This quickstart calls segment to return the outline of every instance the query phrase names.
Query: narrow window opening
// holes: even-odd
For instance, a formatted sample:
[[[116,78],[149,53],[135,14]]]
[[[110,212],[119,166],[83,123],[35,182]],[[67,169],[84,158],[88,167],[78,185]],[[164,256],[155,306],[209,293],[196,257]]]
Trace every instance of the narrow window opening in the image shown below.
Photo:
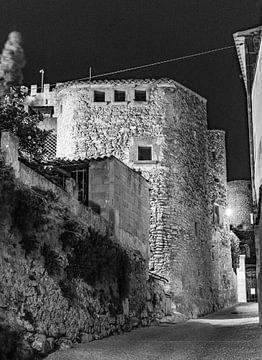
[[[142,146],[138,146],[138,160],[141,161],[151,161],[152,159],[152,147],[148,146],[150,147]]]
[[[95,90],[94,93],[94,102],[105,102],[105,92],[101,91],[99,91]]]
[[[146,101],[146,91],[144,90],[135,90],[135,101]]]
[[[115,90],[114,93],[114,101],[117,102],[125,102],[125,100],[126,96],[125,91],[123,91]]]
[[[221,226],[223,225],[223,220],[224,212],[223,208],[219,205],[215,203],[214,202],[213,209],[213,220],[214,224]]]
[[[195,234],[197,237],[198,233],[198,225],[196,221],[195,223]]]

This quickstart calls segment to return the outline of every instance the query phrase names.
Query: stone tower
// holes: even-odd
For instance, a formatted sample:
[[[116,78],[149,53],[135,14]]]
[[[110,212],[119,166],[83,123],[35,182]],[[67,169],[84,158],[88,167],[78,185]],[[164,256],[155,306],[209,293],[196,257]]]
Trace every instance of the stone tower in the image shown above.
[[[151,249],[150,270],[155,273],[169,280],[167,288],[171,291],[174,307],[179,311],[194,317],[235,301],[234,294],[234,277],[230,253],[229,231],[225,225],[223,211],[226,205],[226,170],[224,132],[207,130],[206,100],[194,92],[169,79],[159,80],[130,80],[75,82],[58,85],[53,92],[57,116],[57,157],[73,159],[78,158],[93,158],[114,155],[129,166],[141,172],[151,183],[151,196],[150,245]],[[214,256],[214,245],[221,238],[225,239],[223,247],[223,262],[219,256]],[[218,278],[214,279],[212,272],[222,267],[223,271],[218,273]],[[217,294],[222,290],[223,300]],[[226,278],[228,286],[223,285]],[[221,251],[221,244],[216,250]],[[131,206],[127,201],[126,206]]]

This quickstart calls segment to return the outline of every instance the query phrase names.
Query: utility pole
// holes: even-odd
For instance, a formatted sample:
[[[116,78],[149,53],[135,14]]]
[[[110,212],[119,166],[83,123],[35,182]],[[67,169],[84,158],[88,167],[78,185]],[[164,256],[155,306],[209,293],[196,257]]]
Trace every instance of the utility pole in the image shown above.
[[[92,68],[90,65],[89,70],[89,79],[91,82],[92,78]]]
[[[44,71],[42,68],[41,70],[39,70],[40,75],[41,73],[41,92],[45,91],[44,90]]]

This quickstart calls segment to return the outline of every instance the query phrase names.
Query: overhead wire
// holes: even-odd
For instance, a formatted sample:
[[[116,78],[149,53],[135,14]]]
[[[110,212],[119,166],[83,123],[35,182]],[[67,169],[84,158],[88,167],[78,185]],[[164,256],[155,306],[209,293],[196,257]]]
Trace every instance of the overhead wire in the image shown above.
[[[131,67],[113,71],[95,75],[91,76],[91,80],[93,79],[97,79],[97,78],[121,73],[140,69],[159,65],[174,62],[192,58],[204,55],[215,53],[220,51],[224,51],[236,47],[233,45],[229,46],[227,46],[208,50],[200,52],[182,56],[174,58],[163,60],[162,60],[155,62]],[[65,83],[73,81],[79,81],[90,80],[90,75],[85,77],[69,80],[64,81],[61,83]],[[58,83],[55,83],[50,85],[50,86],[54,86]]]

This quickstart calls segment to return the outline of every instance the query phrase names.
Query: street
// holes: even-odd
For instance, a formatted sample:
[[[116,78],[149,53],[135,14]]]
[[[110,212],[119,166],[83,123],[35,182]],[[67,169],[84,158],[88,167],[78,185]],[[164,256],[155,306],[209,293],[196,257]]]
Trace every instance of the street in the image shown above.
[[[251,360],[255,359],[262,360],[262,327],[259,327],[257,313],[258,309],[256,304],[252,303],[248,303],[229,308],[203,318],[195,319],[176,324],[162,324],[158,326],[146,328],[140,328],[129,333],[113,336],[105,339],[77,345],[73,348],[53,353],[46,359],[51,360],[100,360],[104,359],[117,360],[133,360],[137,359],[146,360],[168,360],[172,359],[179,360],[195,360],[246,359]]]

